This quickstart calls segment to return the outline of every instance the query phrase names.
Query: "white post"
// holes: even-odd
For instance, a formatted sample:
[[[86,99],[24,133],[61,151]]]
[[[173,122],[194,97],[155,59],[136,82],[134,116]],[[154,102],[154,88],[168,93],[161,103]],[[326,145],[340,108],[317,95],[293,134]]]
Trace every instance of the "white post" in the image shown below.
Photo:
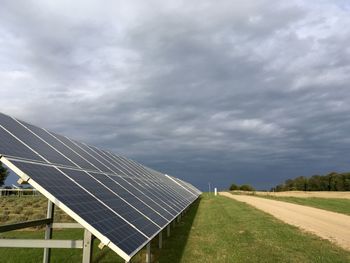
[[[217,195],[217,188],[215,186],[214,191],[216,197]]]
[[[149,242],[146,247],[146,263],[151,263],[151,252],[150,245],[151,243]]]
[[[47,214],[47,218],[49,218],[53,219],[54,215],[54,205],[49,199],[48,201]],[[50,262],[50,258],[51,252],[50,248],[44,248],[43,263],[48,263]],[[45,239],[51,239],[52,237],[52,223],[46,225],[45,234]]]
[[[92,234],[87,230],[85,229],[84,233],[83,250],[83,256],[82,263],[90,263],[91,261],[92,256],[93,240]]]

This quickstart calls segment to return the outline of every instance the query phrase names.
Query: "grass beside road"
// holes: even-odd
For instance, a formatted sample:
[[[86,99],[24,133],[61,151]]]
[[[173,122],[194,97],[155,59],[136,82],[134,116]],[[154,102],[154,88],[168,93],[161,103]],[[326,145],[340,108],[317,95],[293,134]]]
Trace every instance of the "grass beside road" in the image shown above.
[[[298,228],[285,224],[269,215],[243,203],[232,200],[225,197],[209,197],[204,195],[200,202],[196,216],[190,229],[186,244],[179,260],[177,261],[173,258],[164,256],[165,261],[160,262],[350,262],[350,252],[342,249],[334,245],[329,242],[311,234],[301,232]],[[181,243],[185,242],[184,238],[176,238],[182,232],[178,233],[169,242],[173,250],[177,250]]]
[[[287,202],[293,203],[306,206],[309,206],[330,211],[336,212],[348,215],[350,215],[350,199],[331,198],[309,197],[290,197],[282,196],[264,195],[254,194],[254,192],[249,192],[249,195],[253,195],[258,197]],[[231,192],[229,193],[236,194],[235,192]],[[244,194],[242,193],[237,193],[240,194]]]
[[[335,262],[350,262],[350,252],[342,249],[327,241],[310,234],[301,232],[298,228],[285,224],[269,215],[245,204],[220,196],[216,197],[203,194],[202,198],[192,206],[181,222],[171,229],[171,235],[169,239],[163,233],[163,249],[159,250],[157,246],[157,238],[152,243],[152,252],[153,262],[179,263],[196,262],[206,263],[225,262]],[[21,262],[41,262],[43,249],[13,249],[0,248],[0,262],[16,263]],[[77,249],[53,249],[52,262],[80,262],[82,250]],[[99,243],[95,241],[94,254],[94,262],[125,262],[107,248],[100,250],[96,247]],[[43,238],[43,231],[15,231],[1,234],[6,237],[29,238]],[[56,230],[53,238],[62,239],[82,239],[82,230]],[[131,261],[135,263],[144,261],[144,250]]]
[[[349,215],[350,215],[350,199],[338,199],[316,198],[312,197],[308,198],[292,197],[285,197],[263,196],[258,196],[260,197],[267,198],[275,200],[288,202],[302,205],[309,206],[317,208]]]

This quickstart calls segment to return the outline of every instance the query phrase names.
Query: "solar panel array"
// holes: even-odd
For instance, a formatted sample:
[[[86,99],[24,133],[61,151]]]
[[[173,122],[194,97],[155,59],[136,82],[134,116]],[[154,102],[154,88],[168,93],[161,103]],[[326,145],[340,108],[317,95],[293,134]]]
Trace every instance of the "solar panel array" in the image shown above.
[[[197,199],[201,192],[190,184],[174,177],[166,175],[144,166],[134,161],[54,133],[0,113],[0,150],[1,160],[22,178],[29,178],[28,182],[92,233],[103,242],[126,260],[128,260],[141,249],[184,210]]]

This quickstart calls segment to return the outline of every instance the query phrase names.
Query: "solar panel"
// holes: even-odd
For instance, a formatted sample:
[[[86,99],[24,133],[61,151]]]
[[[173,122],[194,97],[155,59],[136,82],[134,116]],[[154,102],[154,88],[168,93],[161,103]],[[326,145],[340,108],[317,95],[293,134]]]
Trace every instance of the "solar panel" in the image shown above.
[[[134,161],[90,145],[85,144],[32,125],[0,113],[0,153],[1,159],[7,166],[39,191],[103,242],[127,261],[134,255],[173,220],[185,209],[198,198],[201,192],[193,186],[179,179],[163,174]]]

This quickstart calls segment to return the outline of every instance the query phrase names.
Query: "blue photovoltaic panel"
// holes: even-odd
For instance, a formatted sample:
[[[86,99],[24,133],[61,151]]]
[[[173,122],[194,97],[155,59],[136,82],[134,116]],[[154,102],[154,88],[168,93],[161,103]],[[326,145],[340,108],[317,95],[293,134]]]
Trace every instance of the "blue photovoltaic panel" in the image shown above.
[[[111,240],[115,239],[116,244],[120,247],[124,247],[125,252],[129,253],[133,251],[134,248],[140,246],[148,239],[131,226],[128,223],[105,206],[96,198],[91,195],[80,187],[61,172],[53,167],[14,161],[11,161],[14,165],[24,172],[40,185],[44,187],[49,192],[56,197],[58,201],[63,203],[76,213],[84,220],[88,222],[100,232]],[[123,244],[119,244],[119,240],[124,240]]]
[[[176,181],[179,184],[185,189],[189,192],[194,196],[198,195],[199,192],[200,194],[200,191],[187,183],[177,178],[173,177],[171,178]]]
[[[191,185],[179,179],[165,175],[129,159],[68,138],[37,127],[0,113],[0,157],[21,176],[25,176],[31,178],[28,182],[34,185],[53,202],[96,235],[101,239],[108,240],[112,245],[107,244],[124,258],[128,260],[158,233],[163,229],[186,208],[197,199],[201,192]]]
[[[152,195],[157,199],[164,200],[164,199],[168,200],[168,204],[171,204],[171,210],[173,210],[177,213],[182,210],[178,204],[178,200],[174,201],[174,197],[169,194],[169,189],[165,188],[162,186],[157,185],[158,180],[148,178],[145,173],[144,176],[140,176],[139,172],[135,171],[133,167],[127,164],[121,159],[115,156],[110,155],[107,153],[104,155],[106,160],[109,159],[110,163],[109,168],[114,166],[115,171],[122,171],[125,175],[133,177],[133,180],[137,185],[142,186],[143,189]]]
[[[147,219],[145,215],[142,214],[126,202],[121,199],[116,193],[106,188],[109,187],[99,183],[94,179],[95,177],[83,171],[67,169],[61,169],[61,170],[85,189],[98,199],[103,201],[102,202],[114,211],[119,215],[129,222],[147,236],[150,237],[161,228],[158,226],[149,219]]]
[[[30,147],[33,151],[38,153],[45,158],[48,162],[72,166],[72,162],[71,162],[66,158],[60,154],[37,136],[19,122],[11,118],[1,114],[1,125],[6,128],[9,132],[15,136],[20,140]],[[21,155],[17,157],[22,157]]]
[[[68,146],[64,143],[65,138],[66,137],[55,134],[49,132],[45,130],[32,125],[28,124],[24,122],[19,122],[24,125],[33,132],[40,137],[43,141],[47,142],[60,153],[64,153],[65,158],[66,160],[70,160],[70,164],[74,163],[74,166],[78,166],[84,169],[89,170],[95,170],[94,166],[93,166],[87,161],[75,152]]]
[[[18,140],[10,135],[7,131],[0,126],[0,153],[6,153],[6,156],[13,156],[18,158],[25,159],[40,161],[43,161],[43,159],[39,157],[39,156],[22,144],[18,142]],[[0,113],[0,118],[2,117]]]
[[[149,190],[154,192],[155,195],[159,194],[168,199],[168,201],[172,204],[175,209],[178,208],[177,212],[178,211],[183,209],[185,200],[183,196],[178,196],[174,188],[170,187],[173,182],[169,180],[163,175],[164,179],[168,181],[164,184],[160,179],[146,172],[140,172],[137,167],[136,167],[127,160],[123,158],[118,156],[114,156],[114,160],[121,165],[126,169],[129,175],[132,174],[137,176],[137,179],[135,179],[139,184],[143,184],[145,188]],[[155,193],[154,190],[158,190]],[[180,188],[176,190],[181,190]]]

